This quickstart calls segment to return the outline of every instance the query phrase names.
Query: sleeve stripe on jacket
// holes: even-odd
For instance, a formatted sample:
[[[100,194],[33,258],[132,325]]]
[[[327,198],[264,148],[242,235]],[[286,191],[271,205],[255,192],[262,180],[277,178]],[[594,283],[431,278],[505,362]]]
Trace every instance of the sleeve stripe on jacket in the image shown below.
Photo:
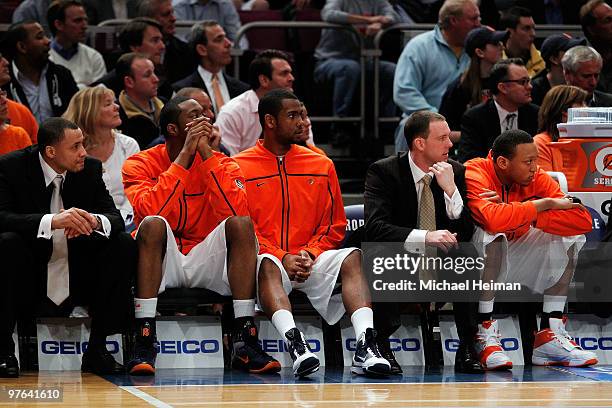
[[[237,215],[236,211],[235,211],[230,202],[226,196],[217,179],[214,173],[211,171],[210,173],[216,185],[232,213],[235,217]]]

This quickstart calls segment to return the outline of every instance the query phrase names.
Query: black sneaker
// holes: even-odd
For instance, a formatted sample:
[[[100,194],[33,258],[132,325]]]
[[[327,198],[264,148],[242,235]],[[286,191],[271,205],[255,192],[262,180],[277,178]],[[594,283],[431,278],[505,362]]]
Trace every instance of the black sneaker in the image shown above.
[[[234,336],[233,347],[232,366],[233,368],[252,373],[275,373],[280,371],[281,367],[280,363],[263,351],[258,341],[257,328],[252,320],[247,320],[241,329],[237,330]]]
[[[303,335],[297,328],[293,328],[286,332],[285,336],[287,340],[287,345],[289,353],[293,361],[293,372],[296,377],[304,377],[319,370],[320,364],[319,360],[317,357],[310,349],[304,338]]]
[[[140,323],[135,343],[134,358],[127,364],[129,375],[141,375],[146,376],[155,374],[155,363],[157,352],[155,346],[156,341],[155,319],[141,319],[144,320]]]
[[[386,376],[390,374],[390,363],[385,359],[384,359],[379,351],[375,340],[376,336],[375,330],[369,327],[358,339],[352,365],[351,371],[356,374],[363,375],[382,376]]]
[[[13,354],[6,355],[0,355],[0,378],[15,378],[19,377],[19,365],[15,355]]]
[[[392,350],[391,351],[389,340],[386,338],[382,338],[378,335],[376,341],[380,353],[382,357],[388,361],[390,365],[390,373],[399,375],[403,373],[403,371],[401,367],[397,361]]]

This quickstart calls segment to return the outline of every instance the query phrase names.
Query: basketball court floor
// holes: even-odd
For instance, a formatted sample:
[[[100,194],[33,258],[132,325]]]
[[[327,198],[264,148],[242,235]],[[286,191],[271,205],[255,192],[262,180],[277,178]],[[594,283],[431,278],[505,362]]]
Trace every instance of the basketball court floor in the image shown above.
[[[453,368],[427,369],[420,367],[404,367],[404,374],[383,379],[374,379],[351,375],[349,368],[324,368],[307,379],[296,380],[289,369],[285,368],[278,375],[252,375],[224,369],[159,369],[155,377],[110,376],[105,378],[73,371],[26,373],[16,380],[0,379],[0,390],[24,387],[61,387],[63,394],[62,403],[45,403],[29,401],[16,404],[20,406],[127,407],[151,406],[158,407],[255,407],[315,407],[319,406],[350,407],[484,407],[492,406],[513,407],[547,406],[551,407],[576,406],[612,406],[612,366],[597,366],[589,368],[519,367],[507,372],[489,372],[479,375],[455,374]],[[6,394],[0,400],[3,406],[7,400]]]

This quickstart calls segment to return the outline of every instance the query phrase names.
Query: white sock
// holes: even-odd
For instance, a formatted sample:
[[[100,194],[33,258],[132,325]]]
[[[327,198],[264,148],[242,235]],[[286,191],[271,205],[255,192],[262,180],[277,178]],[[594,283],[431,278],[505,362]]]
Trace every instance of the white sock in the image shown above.
[[[365,332],[369,328],[373,328],[373,312],[371,308],[367,307],[362,307],[355,311],[351,316],[351,321],[355,332],[356,340],[359,340],[361,334]]]
[[[277,330],[283,340],[286,340],[285,335],[291,329],[296,327],[292,313],[289,311],[284,309],[280,309],[275,312],[272,316],[271,320],[274,326]]]
[[[233,300],[233,304],[234,316],[235,318],[246,317],[253,317],[255,313],[255,299],[249,299],[247,300]]]
[[[478,313],[492,313],[494,308],[494,297],[493,299],[486,301],[479,301],[478,304]]]
[[[137,298],[134,299],[135,311],[135,318],[156,318],[157,297],[145,299]]]
[[[543,295],[543,313],[559,312],[563,312],[564,310],[567,299],[567,296],[561,296]]]

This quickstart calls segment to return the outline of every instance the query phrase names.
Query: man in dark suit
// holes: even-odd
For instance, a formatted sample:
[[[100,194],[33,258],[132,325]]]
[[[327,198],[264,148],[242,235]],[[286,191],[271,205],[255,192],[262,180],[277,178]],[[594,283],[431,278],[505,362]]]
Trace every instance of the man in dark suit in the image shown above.
[[[366,242],[403,242],[407,252],[422,253],[438,248],[446,252],[459,243],[468,243],[472,237],[473,225],[467,206],[464,202],[465,192],[464,167],[460,164],[447,158],[451,145],[449,127],[442,115],[428,111],[419,111],[412,114],[405,123],[404,132],[410,150],[381,160],[371,165],[366,176],[365,193]],[[460,342],[456,355],[455,366],[457,371],[472,373],[483,372],[473,348],[473,341],[476,330],[476,302],[455,302],[453,306]],[[385,339],[400,326],[398,303],[378,303],[374,305],[375,325],[381,339]],[[425,200],[433,203],[435,228],[427,228],[421,219]],[[378,341],[384,356],[392,354],[386,341]]]
[[[196,24],[192,29],[190,44],[194,53],[199,61],[199,65],[196,71],[172,85],[175,91],[188,87],[195,87],[203,89],[210,97],[213,103],[214,112],[218,115],[220,108],[231,99],[250,89],[249,85],[224,73],[224,68],[232,62],[230,52],[232,44],[222,27],[216,21],[208,20]]]
[[[587,46],[577,46],[568,50],[564,55],[562,59],[563,73],[567,84],[579,87],[588,93],[586,104],[590,107],[612,107],[612,94],[596,90],[603,66],[603,60],[601,55],[594,48]]]
[[[532,135],[536,134],[538,129],[538,106],[531,103],[531,87],[529,75],[521,59],[513,58],[500,61],[493,66],[489,76],[493,98],[466,111],[461,120],[461,134],[458,151],[458,161],[463,162],[476,157],[486,157],[496,137],[503,131],[513,129],[520,129]]]
[[[59,316],[68,314],[74,306],[88,307],[92,321],[89,345],[82,358],[82,370],[102,374],[120,373],[123,367],[115,361],[106,348],[106,337],[111,334],[125,331],[130,321],[130,285],[137,255],[134,241],[124,230],[123,220],[104,184],[101,163],[97,160],[86,157],[81,130],[73,123],[61,118],[51,118],[41,124],[38,134],[38,145],[11,153],[0,158],[0,257],[3,263],[2,284],[3,294],[0,298],[0,377],[17,377],[19,370],[14,354],[14,345],[11,337],[18,315],[42,314]]]

